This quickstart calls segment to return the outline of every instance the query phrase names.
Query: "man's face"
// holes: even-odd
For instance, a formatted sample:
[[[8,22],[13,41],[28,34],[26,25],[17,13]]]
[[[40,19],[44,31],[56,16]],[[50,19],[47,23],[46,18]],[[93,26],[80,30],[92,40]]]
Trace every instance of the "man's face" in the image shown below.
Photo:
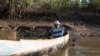
[[[55,27],[58,28],[60,27],[60,24],[54,24]]]

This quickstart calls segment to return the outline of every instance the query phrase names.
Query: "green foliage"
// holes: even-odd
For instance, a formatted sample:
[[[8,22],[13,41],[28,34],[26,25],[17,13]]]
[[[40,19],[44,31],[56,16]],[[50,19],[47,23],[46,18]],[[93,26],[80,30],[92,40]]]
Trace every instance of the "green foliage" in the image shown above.
[[[63,11],[71,10],[70,9],[70,5],[69,0],[65,0],[61,2],[60,10]]]
[[[9,7],[9,10],[12,10],[13,8],[13,10],[18,8],[19,6],[21,10],[22,9],[23,7],[23,9],[28,7],[26,6],[31,6],[29,7],[33,6],[34,7],[35,5],[35,9],[39,7],[41,10],[54,11],[61,11],[74,10],[87,11],[100,11],[100,0],[90,0],[91,2],[90,3],[84,2],[81,3],[80,0],[77,0],[72,3],[72,2],[69,1],[71,0],[0,0],[0,7],[4,8],[8,7],[7,8]]]
[[[40,6],[42,10],[46,10],[50,11],[51,9],[51,4],[52,0],[48,1],[47,3],[47,1],[43,1],[43,4],[40,4]]]
[[[97,11],[99,11],[100,13],[100,0],[95,0],[94,3],[96,7]]]
[[[83,12],[98,12],[100,7],[100,0],[90,0],[90,2],[89,3],[85,3],[85,2],[80,4],[79,6],[79,10]]]

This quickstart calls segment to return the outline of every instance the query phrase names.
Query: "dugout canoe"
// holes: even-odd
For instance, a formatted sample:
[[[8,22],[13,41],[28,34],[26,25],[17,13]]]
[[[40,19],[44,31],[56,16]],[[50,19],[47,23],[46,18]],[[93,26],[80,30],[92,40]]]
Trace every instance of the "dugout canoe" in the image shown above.
[[[28,56],[26,55],[31,56],[40,56],[39,53],[41,54],[47,52],[49,53],[47,54],[50,54],[56,51],[61,48],[62,48],[66,45],[67,45],[69,38],[69,34],[66,35],[58,38],[50,39],[41,40],[43,39],[34,40],[30,40],[22,39],[20,41],[16,41],[4,40],[0,40],[0,56],[2,55],[5,56]]]

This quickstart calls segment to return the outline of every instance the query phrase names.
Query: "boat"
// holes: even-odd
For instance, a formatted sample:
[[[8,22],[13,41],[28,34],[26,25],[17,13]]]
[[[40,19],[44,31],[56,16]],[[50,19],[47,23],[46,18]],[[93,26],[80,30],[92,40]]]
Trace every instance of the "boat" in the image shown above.
[[[57,50],[62,48],[66,45],[67,45],[69,38],[69,34],[66,35],[58,38],[51,39],[47,39],[43,40],[44,39],[32,40],[24,39],[20,39],[20,41],[16,41],[6,40],[0,40],[0,56],[42,56],[40,55],[44,53],[45,55],[44,56],[47,54],[52,54],[52,53],[57,51]]]

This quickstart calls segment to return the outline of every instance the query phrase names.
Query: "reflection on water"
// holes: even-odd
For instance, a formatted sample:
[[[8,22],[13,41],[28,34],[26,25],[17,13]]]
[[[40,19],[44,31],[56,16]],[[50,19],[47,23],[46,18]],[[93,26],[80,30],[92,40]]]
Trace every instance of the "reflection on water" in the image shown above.
[[[51,56],[69,56],[68,53],[68,47],[66,45],[65,47],[59,50],[55,53],[52,54],[54,55],[48,55]]]
[[[69,56],[100,56],[100,48],[94,48],[83,46],[76,46],[74,47],[69,47]]]
[[[77,41],[76,46],[72,47],[71,45],[67,46],[69,47],[64,49],[65,51],[60,52],[64,54],[61,56],[100,56],[100,43],[99,45],[100,41],[100,38],[96,38],[98,39],[94,38],[90,39],[92,38],[88,39],[79,39],[81,40]]]

